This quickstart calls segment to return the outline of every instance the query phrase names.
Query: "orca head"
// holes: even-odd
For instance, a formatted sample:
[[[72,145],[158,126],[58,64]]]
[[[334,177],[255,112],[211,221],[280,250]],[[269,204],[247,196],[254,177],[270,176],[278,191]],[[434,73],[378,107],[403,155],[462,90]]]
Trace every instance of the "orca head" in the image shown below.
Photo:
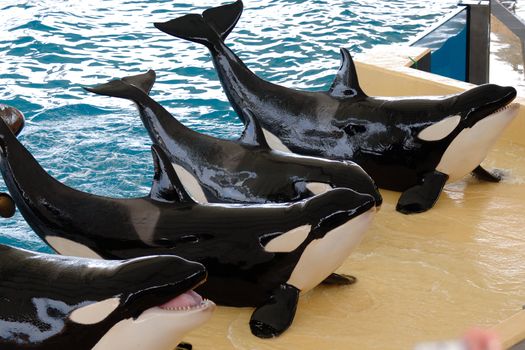
[[[370,225],[376,211],[374,197],[368,194],[362,194],[346,188],[337,188],[295,204],[301,207],[301,212],[308,224],[287,232],[266,244],[265,249],[271,252],[293,252],[302,247],[301,255],[288,281],[289,284],[304,292],[310,290],[320,283],[343,264],[352,251],[360,242],[364,234]]]
[[[375,182],[359,165],[351,161],[333,161],[327,160],[323,171],[327,174],[330,179],[330,183],[314,182],[306,181],[306,188],[315,195],[323,193],[333,188],[349,188],[359,193],[371,195],[375,201],[375,205],[378,210],[381,207],[383,199]]]
[[[0,284],[0,293],[8,302],[0,300],[2,310],[0,316],[3,326],[0,332],[0,343],[41,345],[82,343],[96,350],[123,349],[171,350],[178,344],[185,333],[201,324],[210,317],[214,304],[201,298],[191,290],[206,280],[206,270],[202,265],[174,256],[156,256],[139,258],[123,261],[105,261],[40,254],[3,246],[0,250],[0,270],[2,277]]]
[[[107,331],[94,348],[98,350],[113,349],[134,349],[171,350],[180,342],[184,334],[199,326],[209,319],[214,308],[214,304],[192,291],[206,280],[206,271],[203,265],[174,256],[160,256],[135,259],[126,262],[122,265],[111,279],[124,280],[126,284],[130,283],[129,288],[117,298],[111,296],[101,301],[78,308],[69,314],[69,320],[74,323],[91,325],[95,322],[102,322],[97,319],[99,310],[112,311],[105,318],[114,318],[117,322]],[[110,308],[106,308],[109,302]]]
[[[351,226],[351,221],[355,219],[359,220],[362,215],[367,216],[368,213],[375,213],[376,200],[372,195],[365,193],[361,193],[355,190],[346,188],[336,188],[325,193],[314,197],[304,203],[303,211],[309,216],[313,218],[312,231],[314,231],[316,238],[322,238],[331,232],[348,224]]]
[[[511,87],[503,87],[492,84],[486,84],[472,89],[444,100],[442,106],[444,111],[448,112],[448,116],[440,121],[422,130],[418,136],[421,140],[432,141],[439,141],[446,138],[448,145],[437,166],[436,170],[448,175],[450,181],[455,181],[473,171],[485,158],[490,150],[504,130],[518,114],[519,104],[510,104],[516,97],[516,90]]]
[[[506,126],[512,119],[516,115],[514,106],[510,104],[516,96],[516,90],[511,87],[503,87],[492,84],[485,84],[471,89],[459,94],[444,98],[435,100],[436,103],[428,106],[434,111],[429,111],[437,121],[420,131],[418,135],[419,139],[425,141],[439,141],[447,138],[452,139],[464,129],[473,128],[476,124],[485,119],[490,118],[498,119],[500,125]],[[497,131],[500,131],[500,126]]]
[[[454,104],[454,109],[460,112],[462,119],[464,128],[472,128],[476,124],[484,119],[493,117],[504,118],[508,113],[507,109],[511,107],[510,104],[516,97],[517,93],[515,88],[511,87],[504,87],[493,84],[485,84],[471,89],[457,95],[453,98]]]

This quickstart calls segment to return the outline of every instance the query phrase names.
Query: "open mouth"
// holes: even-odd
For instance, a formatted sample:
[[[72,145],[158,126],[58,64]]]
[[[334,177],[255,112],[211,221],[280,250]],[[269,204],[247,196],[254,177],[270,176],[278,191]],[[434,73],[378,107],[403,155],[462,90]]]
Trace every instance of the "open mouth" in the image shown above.
[[[505,105],[496,107],[494,106],[489,108],[485,108],[474,112],[473,117],[469,118],[470,120],[469,125],[466,127],[472,128],[480,122],[484,120],[499,118],[503,116],[515,116],[518,110],[520,105],[517,103],[509,103]]]
[[[491,111],[484,111],[484,116],[475,122],[471,127],[473,127],[484,120],[493,120],[497,119],[504,118],[511,120],[516,116],[520,106],[518,103],[510,103],[501,107],[495,108]]]
[[[214,304],[209,300],[204,298],[194,291],[190,289],[190,291],[184,293],[171,300],[166,303],[159,306],[160,309],[170,311],[192,311],[205,309]]]
[[[517,103],[510,103],[496,110],[489,114],[489,116],[490,116],[501,113],[502,112],[506,111],[510,109],[517,109],[519,108],[519,104]]]

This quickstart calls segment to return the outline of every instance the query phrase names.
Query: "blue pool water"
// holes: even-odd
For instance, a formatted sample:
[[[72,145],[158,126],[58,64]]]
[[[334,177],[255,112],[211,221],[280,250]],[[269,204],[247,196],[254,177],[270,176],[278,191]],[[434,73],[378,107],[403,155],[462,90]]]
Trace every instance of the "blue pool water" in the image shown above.
[[[202,12],[207,6],[219,5],[220,1],[184,0],[59,0],[2,0],[0,4],[0,83],[0,102],[15,106],[25,113],[28,124],[19,138],[48,172],[68,185],[87,192],[117,197],[141,196],[148,193],[152,174],[150,141],[132,104],[123,100],[92,95],[80,87],[105,82],[112,78],[143,72],[151,68],[157,70],[158,80],[151,94],[185,124],[199,131],[223,138],[236,138],[243,128],[224,95],[206,49],[198,45],[173,38],[155,29],[152,22],[164,21],[189,12]],[[457,0],[424,1],[401,0],[245,0],[245,13],[227,41],[251,69],[262,77],[282,85],[310,90],[327,89],[339,64],[339,47],[346,47],[355,53],[379,44],[403,42],[423,29],[456,4]],[[0,242],[43,251],[49,251],[17,212],[16,217],[0,222]],[[0,190],[6,189],[0,180]]]

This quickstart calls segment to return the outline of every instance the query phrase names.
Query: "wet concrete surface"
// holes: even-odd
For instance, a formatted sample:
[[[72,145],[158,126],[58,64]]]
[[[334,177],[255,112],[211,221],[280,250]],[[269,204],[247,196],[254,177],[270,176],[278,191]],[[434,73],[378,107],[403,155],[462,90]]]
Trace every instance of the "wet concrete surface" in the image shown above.
[[[510,85],[515,87],[519,91],[519,95],[525,96],[525,79],[523,47],[521,41],[508,29],[498,20],[493,16],[491,20],[492,25],[491,44],[490,71],[490,82],[502,85]],[[516,2],[516,14],[522,18],[525,18],[525,2]]]
[[[350,256],[339,271],[357,276],[358,281],[355,285],[344,287],[319,287],[301,297],[296,318],[291,328],[279,339],[261,340],[251,335],[248,324],[253,309],[218,308],[211,321],[184,340],[193,343],[195,349],[259,349],[264,350],[317,349],[379,349],[383,350],[412,349],[416,343],[427,340],[453,339],[470,326],[475,325],[490,327],[518,312],[525,301],[525,237],[523,228],[525,168],[525,146],[509,141],[501,141],[485,162],[486,167],[503,169],[507,176],[501,184],[484,183],[469,177],[447,186],[435,208],[426,213],[408,216],[397,213],[394,208],[400,193],[382,191],[385,201],[371,229],[355,253]]]

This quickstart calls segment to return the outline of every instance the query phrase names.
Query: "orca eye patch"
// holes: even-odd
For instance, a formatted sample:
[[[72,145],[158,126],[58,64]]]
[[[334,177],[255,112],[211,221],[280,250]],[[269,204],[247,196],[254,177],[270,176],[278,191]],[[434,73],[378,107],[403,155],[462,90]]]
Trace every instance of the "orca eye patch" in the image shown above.
[[[448,117],[436,123],[429,126],[424,129],[418,134],[418,138],[425,141],[436,141],[441,140],[447,137],[459,124],[461,120],[461,116],[457,115],[453,115],[455,116]]]
[[[288,153],[292,153],[288,147],[284,145],[280,139],[275,135],[265,129],[263,129],[263,133],[266,140],[269,146],[274,150],[275,150]]]
[[[321,194],[326,192],[332,189],[332,188],[329,184],[317,182],[308,182],[306,186],[307,189],[315,195]]]
[[[193,199],[200,203],[208,203],[208,201],[204,191],[195,176],[183,167],[173,162],[173,166],[178,177],[179,177],[185,188],[189,193]]]
[[[86,306],[81,307],[75,310],[70,314],[69,319],[76,323],[81,324],[87,325],[99,323],[108,317],[113,311],[117,309],[120,304],[120,298],[111,298],[105,300],[93,303]]]
[[[285,253],[290,252],[298,248],[306,239],[311,230],[311,225],[303,225],[286,232],[279,235],[268,235],[268,238],[262,238],[261,243],[267,252],[278,253]]]

